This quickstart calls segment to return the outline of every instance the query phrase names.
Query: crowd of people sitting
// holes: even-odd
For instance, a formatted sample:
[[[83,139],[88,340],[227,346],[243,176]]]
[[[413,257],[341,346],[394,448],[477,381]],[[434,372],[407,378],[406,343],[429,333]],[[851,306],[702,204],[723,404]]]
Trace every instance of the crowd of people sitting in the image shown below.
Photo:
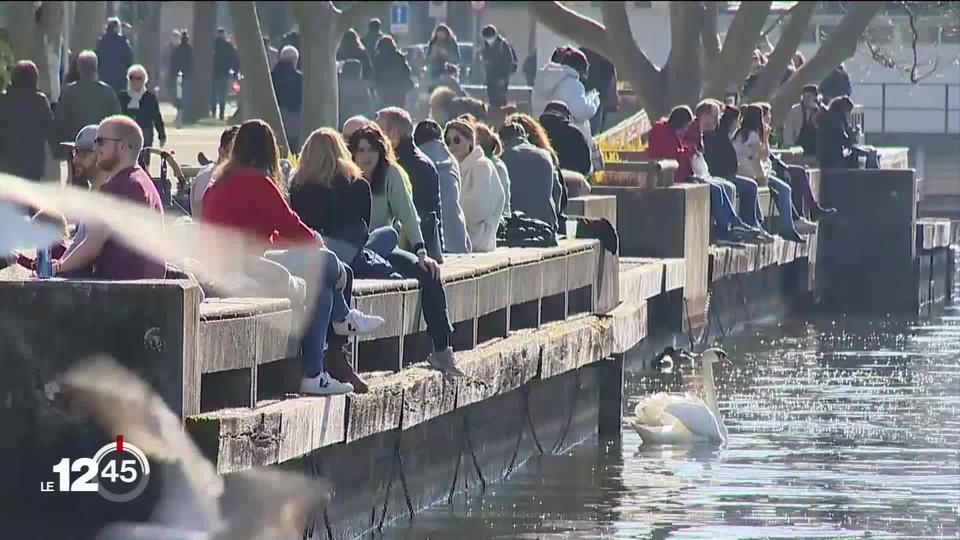
[[[438,82],[431,99],[431,118],[415,123],[401,98],[409,89],[376,82],[382,107],[374,114],[344,117],[341,129],[320,127],[304,139],[295,169],[284,168],[272,127],[259,119],[226,128],[220,136],[217,160],[198,171],[189,197],[192,220],[237,230],[270,246],[260,259],[304,280],[313,308],[302,341],[303,373],[300,392],[324,395],[369,391],[348,360],[347,337],[375,331],[385,320],[351,308],[354,279],[413,279],[419,284],[422,310],[433,349],[427,362],[448,376],[462,375],[451,346],[452,327],[440,271],[445,257],[493,251],[499,245],[548,245],[565,231],[567,199],[589,190],[586,179],[603,165],[591,131],[605,105],[596,80],[590,89],[591,55],[571,46],[559,47],[537,74],[532,93],[532,114],[505,111],[505,86],[500,81],[508,72],[491,70],[490,103],[462,95],[456,84],[442,82],[459,53],[453,32],[441,25],[429,44],[430,70]],[[815,222],[835,212],[816,201],[805,167],[783,163],[771,150],[771,105],[759,102],[738,107],[707,98],[695,107],[677,106],[647,133],[649,158],[677,160],[676,181],[708,184],[713,237],[721,243],[773,242],[772,232],[797,243],[816,230]],[[75,183],[147,206],[162,215],[163,206],[140,151],[152,142],[155,129],[162,146],[167,138],[156,99],[147,88],[147,71],[137,64],[127,69],[127,86],[119,94],[97,79],[97,54],[87,51],[77,57],[78,80],[64,89],[55,131],[73,130],[69,148]],[[823,168],[876,164],[876,156],[856,146],[849,97],[839,96],[823,107],[816,86],[808,86],[787,119],[784,140],[818,156]],[[97,224],[80,224],[74,238],[51,247],[53,275],[110,279],[164,278],[168,266],[130,250]],[[339,56],[351,81],[376,80],[389,72],[389,56],[400,54],[389,35],[376,37],[377,54],[372,60],[363,53],[366,39],[351,31],[344,38]],[[13,86],[0,99],[0,110],[6,119],[34,113],[52,127],[53,119],[34,110],[49,109],[37,88],[37,66],[23,61],[13,69]],[[280,52],[273,76],[284,124],[296,124],[303,98],[298,50],[290,44]],[[36,171],[17,168],[23,161],[10,154],[19,146],[0,128],[0,164],[5,170],[35,178]],[[765,224],[759,188],[769,186],[777,217]],[[484,30],[484,39],[505,58],[511,53],[495,30]],[[509,231],[514,223],[533,224],[537,238],[520,238]],[[36,260],[19,253],[13,260],[35,270]],[[40,212],[36,218],[66,224],[62,217]],[[33,108],[17,109],[17,102],[35,103]],[[53,136],[41,138],[40,145],[58,140]]]

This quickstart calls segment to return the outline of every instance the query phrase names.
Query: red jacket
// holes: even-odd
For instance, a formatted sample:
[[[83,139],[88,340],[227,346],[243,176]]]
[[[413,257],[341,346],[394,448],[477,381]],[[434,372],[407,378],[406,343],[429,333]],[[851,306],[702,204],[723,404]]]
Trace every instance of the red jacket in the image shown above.
[[[315,238],[313,231],[301,221],[298,215],[291,209],[282,193],[271,179],[253,168],[240,168],[230,172],[226,177],[219,179],[206,190],[203,197],[203,220],[217,224],[242,230],[271,243],[309,241]]]
[[[684,142],[690,138],[686,136],[681,140],[667,123],[666,119],[661,119],[655,123],[650,132],[647,153],[651,159],[669,159],[676,160],[679,165],[674,177],[674,182],[682,182],[692,175],[691,157],[697,152],[695,145],[689,145]]]

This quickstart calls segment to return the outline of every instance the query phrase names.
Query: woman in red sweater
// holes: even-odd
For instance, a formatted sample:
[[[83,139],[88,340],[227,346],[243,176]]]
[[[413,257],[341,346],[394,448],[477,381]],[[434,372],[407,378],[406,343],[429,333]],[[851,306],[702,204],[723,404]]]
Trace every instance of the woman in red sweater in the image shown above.
[[[284,266],[294,275],[304,278],[316,298],[313,316],[305,332],[302,343],[305,371],[300,388],[300,392],[325,395],[349,393],[355,389],[351,384],[338,381],[325,372],[323,363],[328,327],[332,322],[333,330],[340,335],[368,333],[382,325],[385,320],[349,308],[352,285],[352,274],[349,268],[341,263],[333,252],[326,249],[320,235],[305,225],[290,207],[278,184],[280,176],[277,147],[272,129],[261,120],[250,120],[242,125],[236,135],[228,158],[214,173],[212,183],[203,196],[204,221],[242,230],[279,248],[288,245],[292,248],[266,251],[264,257]]]

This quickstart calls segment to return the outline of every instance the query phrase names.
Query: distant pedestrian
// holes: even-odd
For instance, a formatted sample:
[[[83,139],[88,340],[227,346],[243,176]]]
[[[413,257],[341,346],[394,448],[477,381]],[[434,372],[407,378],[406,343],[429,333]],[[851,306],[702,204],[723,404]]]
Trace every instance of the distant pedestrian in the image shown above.
[[[419,149],[431,160],[437,169],[440,189],[441,219],[443,226],[443,252],[456,254],[469,253],[473,250],[466,230],[465,219],[460,202],[460,190],[461,178],[459,164],[444,143],[442,129],[437,122],[430,120],[423,120],[417,126],[414,133],[414,140]]]
[[[239,58],[234,44],[228,40],[224,28],[219,28],[215,39],[214,46],[212,89],[210,99],[210,116],[223,120],[225,116],[225,107],[229,81],[231,76],[236,77],[239,72]]]
[[[819,87],[824,103],[830,103],[834,98],[842,96],[852,96],[852,86],[850,78],[845,69],[844,65],[841,62],[821,83]]]
[[[55,150],[53,117],[47,97],[37,90],[39,74],[36,66],[32,61],[25,60],[16,63],[12,69],[10,86],[0,97],[0,116],[3,120],[0,124],[0,170],[12,174],[33,180],[41,180],[44,176],[46,160],[45,146],[50,146],[51,150]]]
[[[536,48],[532,49],[523,63],[522,70],[524,74],[527,86],[533,87],[538,69],[537,60],[537,53]]]
[[[193,52],[188,32],[184,29],[180,33],[179,45],[172,51],[170,59],[171,94],[178,110],[178,126],[182,121],[183,113],[192,85]],[[178,90],[178,75],[179,77],[179,93]]]
[[[96,46],[96,52],[99,60],[98,71],[100,79],[112,87],[116,93],[122,92],[126,87],[126,74],[128,69],[133,63],[133,49],[128,39],[121,32],[121,21],[115,17],[111,17],[108,21],[105,32],[99,39]]]
[[[296,67],[299,60],[299,52],[294,46],[286,45],[280,53],[280,59],[271,74],[272,81],[289,147],[294,152],[298,152],[300,147],[300,139],[301,117],[303,98],[303,75]]]
[[[362,77],[362,67],[361,62],[355,59],[351,59],[344,62],[339,74],[338,83],[339,120],[337,125],[342,125],[349,118],[355,116],[369,116],[373,114],[375,107],[368,83]]]
[[[589,74],[590,66],[585,55],[574,47],[561,54],[559,62],[550,62],[543,67],[538,74],[532,96],[532,115],[542,115],[549,102],[558,101],[565,103],[570,113],[570,121],[579,130],[585,139],[592,137],[589,122],[596,114],[600,104],[599,93],[595,90],[587,92],[583,83]]]
[[[144,147],[152,147],[155,127],[162,149],[166,143],[166,135],[164,123],[160,112],[157,97],[147,89],[148,74],[145,68],[139,64],[135,64],[128,69],[128,87],[119,97],[122,113],[134,119],[143,132]],[[149,166],[150,160],[149,155],[142,155],[138,163],[145,169]]]
[[[267,56],[268,61],[268,65],[271,70],[276,67],[277,64],[280,60],[280,51],[276,48],[272,46],[269,36],[264,36],[263,39],[264,48]]]
[[[581,47],[581,51],[586,57],[589,67],[588,73],[584,85],[587,92],[596,90],[599,98],[599,105],[596,113],[590,120],[591,133],[596,134],[602,132],[605,126],[607,113],[617,111],[619,107],[619,98],[617,88],[617,74],[615,66],[605,57],[589,48]]]
[[[490,24],[483,28],[481,35],[485,43],[481,52],[485,67],[488,99],[491,108],[504,107],[507,103],[509,80],[510,76],[517,71],[518,64],[516,54],[511,44],[499,34],[496,28]]]
[[[435,29],[426,49],[426,59],[429,71],[430,80],[438,79],[444,72],[446,64],[452,64],[458,67],[461,61],[461,56],[456,36],[450,27],[445,24],[440,24]]]
[[[107,117],[120,113],[120,106],[117,93],[107,84],[98,80],[98,59],[96,53],[88,50],[80,53],[76,61],[77,81],[70,84],[62,91],[56,113],[57,141],[71,141],[82,128],[91,124],[98,124]]]
[[[398,49],[395,40],[390,36],[384,36],[378,43],[373,63],[374,69],[374,78],[376,90],[380,103],[384,107],[394,106],[405,108],[407,93],[415,87],[411,77],[411,69],[406,59]]]
[[[365,49],[372,55],[375,53],[380,40],[384,35],[381,29],[382,25],[380,18],[372,18],[368,23],[368,30],[361,40]]]
[[[356,31],[352,29],[348,29],[342,37],[336,54],[337,60],[345,62],[351,60],[357,60],[361,65],[361,72],[363,80],[370,80],[373,76],[373,71],[371,61],[371,56],[374,51],[365,47]]]

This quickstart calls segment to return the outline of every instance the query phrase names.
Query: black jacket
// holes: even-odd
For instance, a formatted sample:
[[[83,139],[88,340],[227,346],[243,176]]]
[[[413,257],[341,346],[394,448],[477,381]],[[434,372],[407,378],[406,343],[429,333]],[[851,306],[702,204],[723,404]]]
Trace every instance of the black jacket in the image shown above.
[[[303,74],[293,65],[286,61],[279,61],[271,73],[271,77],[279,108],[289,111],[299,112],[302,110],[303,90]]]
[[[588,60],[589,66],[588,76],[584,85],[587,92],[595,89],[598,93],[602,107],[609,111],[615,111],[619,108],[617,103],[610,103],[611,96],[615,96],[617,78],[615,66],[605,57],[590,49],[586,48],[580,48]]]
[[[826,113],[820,117],[818,122],[816,150],[819,163],[821,169],[845,168],[844,150],[853,148],[855,140],[845,119]]]
[[[848,96],[852,95],[852,87],[850,78],[842,66],[839,66],[834,70],[821,82],[820,89],[825,104],[829,104],[830,99],[840,96]]]
[[[170,57],[170,75],[175,78],[177,73],[182,73],[184,79],[189,79],[192,74],[193,59],[192,52],[192,45],[182,43],[174,48]]]
[[[350,183],[343,175],[338,174],[332,179],[330,187],[311,182],[291,188],[290,197],[291,208],[298,214],[303,222],[324,236],[339,237],[339,233],[347,230],[361,220],[365,231],[369,224],[372,202],[371,190],[367,180],[360,178]]]
[[[127,69],[133,64],[133,49],[127,37],[116,33],[108,32],[100,37],[96,46],[96,52],[98,59],[98,73],[100,80],[110,85],[117,92],[121,91],[126,87],[127,77]]]
[[[707,163],[710,174],[717,177],[726,178],[732,177],[737,175],[738,167],[738,161],[736,151],[729,136],[718,129],[715,129],[703,135],[704,151],[704,157]]]
[[[32,89],[10,88],[0,96],[0,118],[5,119],[0,125],[0,170],[23,177],[35,180],[41,180],[45,171],[46,155],[44,146],[49,144],[52,150],[56,150],[58,145],[54,144],[55,135],[53,115],[45,95]]]
[[[518,64],[516,54],[512,46],[503,37],[498,35],[493,44],[484,44],[482,52],[486,73],[487,80],[497,80],[508,79],[517,69]]]
[[[590,174],[592,165],[589,146],[582,133],[567,120],[554,114],[542,114],[539,120],[546,132],[551,143],[556,152],[559,159],[560,168],[578,172],[586,176]]]
[[[405,107],[406,95],[414,86],[411,76],[411,69],[405,57],[398,51],[385,51],[378,52],[373,61],[376,91],[381,101],[383,106],[392,106]]]
[[[353,59],[357,60],[361,63],[363,79],[371,79],[373,75],[373,69],[371,64],[370,49],[361,50],[353,47],[344,47],[342,46],[337,49],[336,57],[338,61],[344,61]]]
[[[160,112],[157,98],[152,92],[148,91],[142,96],[140,100],[139,109],[128,109],[131,98],[127,92],[123,90],[118,96],[120,103],[122,113],[133,118],[142,129],[144,136],[144,142],[145,146],[152,144],[154,129],[155,127],[160,141],[165,141],[166,137],[165,126]]]
[[[220,79],[228,77],[231,70],[235,73],[239,72],[239,60],[235,46],[224,38],[219,37],[215,39],[214,48],[214,56],[213,69],[214,77]]]
[[[414,144],[411,138],[400,143],[396,149],[398,162],[408,174],[412,185],[414,204],[422,220],[428,213],[435,212],[439,217],[440,211],[440,200],[439,177],[436,167],[430,159],[418,148]]]

